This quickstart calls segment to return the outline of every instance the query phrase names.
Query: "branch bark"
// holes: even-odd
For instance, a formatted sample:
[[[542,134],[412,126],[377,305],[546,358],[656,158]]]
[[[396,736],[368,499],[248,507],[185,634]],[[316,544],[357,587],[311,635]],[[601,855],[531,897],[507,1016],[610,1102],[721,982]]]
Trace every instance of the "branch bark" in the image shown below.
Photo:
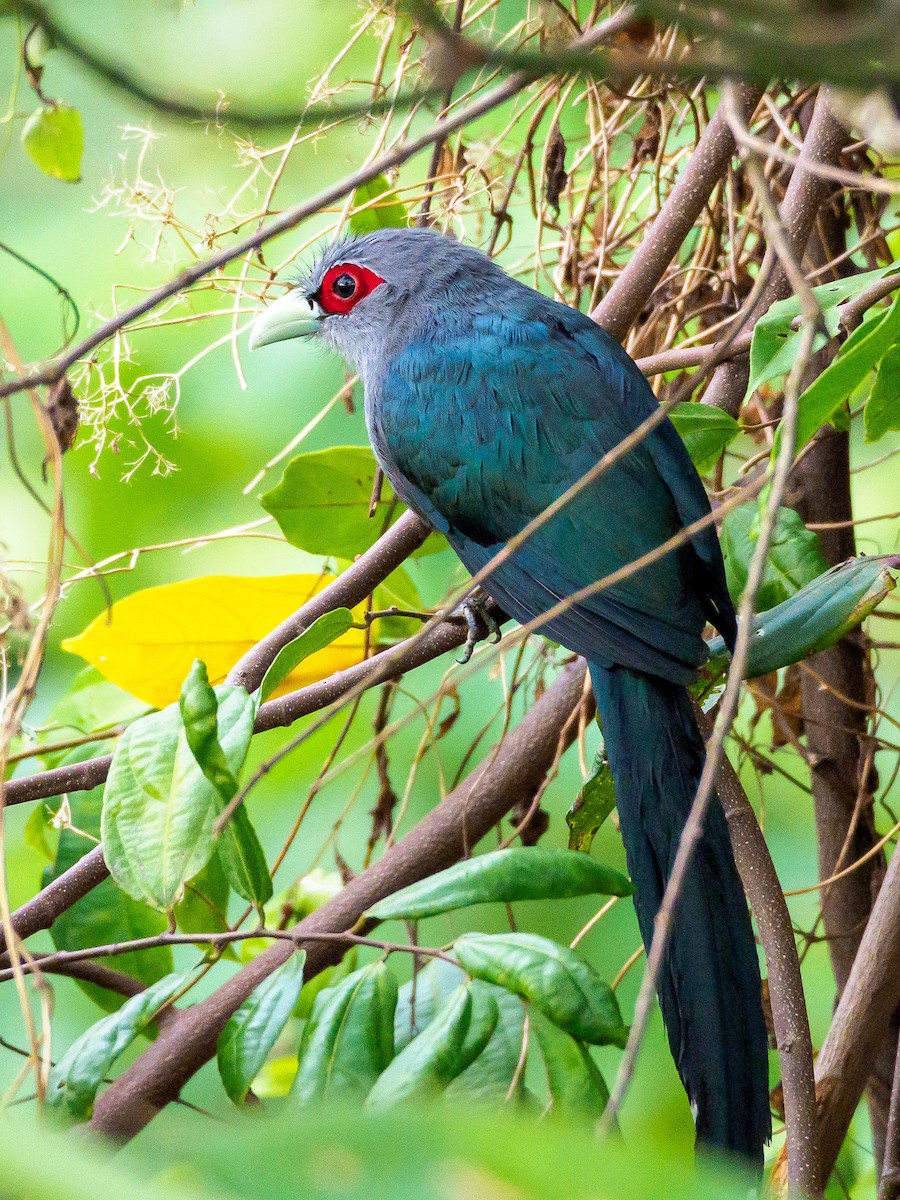
[[[784,1098],[789,1193],[798,1197],[816,1197],[822,1190],[812,1044],[800,966],[791,918],[773,862],[755,814],[730,760],[723,754],[715,784],[727,819],[739,874],[756,920],[766,961],[769,991]],[[700,726],[708,734],[709,721],[700,713]]]
[[[828,879],[857,859],[865,859],[859,867],[822,890],[822,917],[839,997],[847,983],[877,893],[886,872],[883,852],[867,857],[878,840],[873,810],[871,747],[867,729],[870,680],[865,644],[860,631],[855,631],[833,647],[810,658],[802,667],[802,706],[811,767],[820,879]],[[797,507],[805,521],[834,527],[820,530],[819,539],[825,557],[831,565],[855,553],[850,486],[849,433],[826,427],[820,432],[796,472],[801,491]],[[886,1027],[879,1049],[871,1058],[870,1108],[877,1158],[881,1160],[887,1122],[897,1045],[896,1026],[892,1034]]]
[[[847,138],[847,133],[831,112],[827,94],[823,87],[818,94],[810,123],[796,167],[791,177],[779,214],[789,248],[796,259],[801,260],[821,205],[834,185],[802,167],[807,162],[836,163]],[[736,417],[744,398],[749,378],[749,359],[735,357],[717,369],[703,397],[704,402],[719,407]],[[751,325],[776,301],[787,297],[792,289],[782,265],[776,263],[770,279],[750,317]],[[775,254],[769,246],[767,256]]]
[[[873,1063],[880,1051],[893,1013],[900,1003],[900,855],[894,854],[891,859],[825,1040],[816,1062],[816,1076],[820,1115],[820,1145],[822,1177],[826,1179],[833,1169],[853,1115],[871,1075]]]
[[[297,944],[305,947],[307,954],[304,977],[310,979],[341,956],[339,948],[320,942],[303,943],[303,933],[344,932],[351,929],[375,901],[464,858],[513,805],[538,789],[557,756],[561,743],[570,741],[575,731],[570,719],[583,697],[584,663],[570,665],[501,743],[494,753],[421,822],[378,861],[351,881],[343,891],[293,928],[298,942],[279,942],[264,951],[203,1002],[181,1011],[143,1055],[97,1100],[91,1130],[122,1140],[133,1137],[167,1104],[175,1099],[186,1082],[215,1054],[216,1039],[230,1017],[261,982],[292,954]]]

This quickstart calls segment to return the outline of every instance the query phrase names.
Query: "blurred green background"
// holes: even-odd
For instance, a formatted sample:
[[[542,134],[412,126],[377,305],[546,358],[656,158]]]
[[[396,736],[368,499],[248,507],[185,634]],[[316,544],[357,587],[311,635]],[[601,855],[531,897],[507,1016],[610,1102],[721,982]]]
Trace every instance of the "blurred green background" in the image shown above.
[[[71,292],[82,314],[81,334],[130,297],[169,278],[178,267],[207,252],[203,233],[250,173],[253,151],[224,132],[166,119],[116,93],[58,53],[49,58],[42,86],[48,94],[79,107],[86,139],[82,182],[68,185],[38,174],[20,147],[18,117],[0,126],[0,239],[47,271]],[[176,411],[143,417],[142,431],[175,469],[155,472],[152,458],[122,481],[142,451],[140,435],[121,412],[112,422],[118,445],[99,454],[84,440],[65,458],[67,523],[95,562],[119,551],[215,533],[262,517],[255,495],[280,477],[278,468],[247,496],[243,488],[322,406],[345,379],[342,364],[293,343],[249,358],[244,334],[236,340],[247,387],[241,385],[229,342],[219,345],[183,376]],[[250,106],[301,102],[308,85],[341,48],[364,9],[348,0],[200,0],[187,5],[170,0],[82,1],[52,6],[72,27],[131,64],[161,89],[213,97],[217,89]],[[155,551],[140,556],[133,569],[107,577],[114,599],[150,585],[212,573],[264,575],[320,569],[322,563],[274,539],[236,538],[192,548]],[[335,843],[352,868],[360,869],[378,782],[356,767],[320,794],[276,884],[286,885],[317,862],[331,869],[335,859],[330,830],[360,786]],[[691,1117],[656,1016],[624,1114],[624,1132],[690,1149]],[[59,302],[48,283],[6,255],[0,255],[0,313],[24,362],[52,353],[62,340]],[[784,888],[802,887],[817,878],[810,796],[773,775],[764,780],[763,822]],[[334,721],[277,768],[253,793],[250,812],[268,852],[276,852],[340,726]],[[476,733],[502,702],[502,681],[481,674],[462,688],[462,716],[448,735],[420,766],[403,830],[434,804]],[[9,571],[31,600],[38,597],[49,522],[24,491],[5,455],[0,463],[0,547]],[[370,148],[377,127],[352,124],[296,149],[277,193],[275,208],[302,200],[359,165]],[[228,315],[134,333],[121,375],[127,386],[144,376],[174,372],[231,328]],[[104,608],[101,589],[90,579],[71,589],[60,606],[31,722],[38,723],[84,664],[58,647]],[[640,941],[630,905],[620,902],[587,938],[582,948],[606,978],[612,978]],[[517,905],[519,927],[569,941],[597,907],[588,899],[559,905]],[[34,895],[44,862],[21,840],[27,805],[8,814],[12,904]],[[19,73],[16,22],[0,20],[0,92],[16,115],[29,113],[37,102]],[[829,1021],[834,991],[824,945],[816,945],[803,963],[815,1044],[820,1043]],[[74,983],[55,980],[54,1048],[64,1048],[98,1013]],[[858,517],[898,508],[897,468],[889,462],[853,476]],[[359,395],[352,416],[338,403],[307,438],[304,449],[366,442]],[[565,846],[564,814],[581,784],[578,756],[570,752],[544,802],[552,817],[548,842]],[[445,553],[409,567],[425,602],[434,604],[460,575],[452,556]],[[31,482],[49,496],[40,479],[41,452],[24,396],[13,399],[16,447]],[[501,916],[476,911],[424,924],[421,939],[436,945],[469,927],[502,928]],[[393,786],[401,792],[423,728],[413,721],[391,745]],[[218,1111],[226,1105],[213,1065],[189,1084],[187,1099]],[[270,264],[308,243],[328,221],[320,217],[279,239],[265,254]],[[142,210],[171,203],[184,237],[174,227],[128,216],[139,174]],[[12,988],[0,993],[0,1026],[11,1042],[23,1042],[21,1017]],[[896,528],[879,522],[862,528],[861,550],[896,550]],[[404,682],[417,697],[429,697],[451,663],[441,661]],[[593,847],[595,856],[622,868],[624,859],[616,832],[608,823]],[[351,750],[369,737],[377,698],[368,696],[346,747]],[[888,661],[879,676],[883,699],[898,718],[897,668]],[[371,64],[375,44],[362,39],[341,68],[347,77]],[[163,1139],[170,1125],[199,1119],[172,1107],[143,1137]],[[288,735],[278,731],[256,739],[253,762],[269,756]],[[810,926],[817,902],[812,894],[791,904],[799,925]],[[229,295],[202,293],[193,302],[198,313],[232,304]],[[857,1121],[858,1154],[848,1173],[866,1172],[866,1123]],[[627,1016],[641,975],[637,968],[626,977],[619,992]],[[20,1066],[14,1055],[0,1053],[0,1087],[12,1082]],[[891,446],[854,446],[857,466],[876,459]],[[260,149],[281,145],[286,134],[277,130],[252,139]],[[620,1052],[607,1048],[597,1058],[610,1080]],[[423,176],[426,162],[417,159],[400,176],[412,183]],[[895,626],[875,619],[872,636],[887,639]],[[774,758],[798,774],[796,756],[778,750]],[[249,297],[240,320],[245,325],[255,301]],[[746,772],[749,795],[757,800],[755,779]],[[83,566],[70,546],[66,562]],[[527,219],[515,236],[528,241]],[[589,731],[589,756],[598,739]]]

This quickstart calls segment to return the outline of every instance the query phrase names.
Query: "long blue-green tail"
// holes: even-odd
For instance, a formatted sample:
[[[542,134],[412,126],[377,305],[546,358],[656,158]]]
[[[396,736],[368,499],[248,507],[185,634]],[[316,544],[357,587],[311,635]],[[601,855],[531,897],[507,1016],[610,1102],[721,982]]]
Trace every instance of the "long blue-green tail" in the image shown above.
[[[762,1010],[759,964],[744,893],[737,873],[724,814],[717,799],[711,805],[673,921],[658,988],[660,1003],[672,1053],[695,1113],[698,1139],[761,1163],[763,1146],[771,1134],[767,1063],[767,1038]],[[636,888],[635,904],[643,941],[649,947],[657,914],[699,779],[706,752],[684,687],[623,668],[607,669],[591,664],[591,676],[616,792],[618,812],[630,873]]]

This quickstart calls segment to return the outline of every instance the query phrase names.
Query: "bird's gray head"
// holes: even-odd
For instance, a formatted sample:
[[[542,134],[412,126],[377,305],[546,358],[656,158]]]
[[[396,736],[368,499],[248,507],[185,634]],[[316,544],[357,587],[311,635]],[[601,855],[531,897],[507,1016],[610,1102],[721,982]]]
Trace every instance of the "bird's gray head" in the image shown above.
[[[362,237],[350,237],[328,246],[307,278],[263,312],[254,325],[250,343],[251,348],[289,339],[314,336],[336,350],[366,378],[392,355],[410,343],[432,321],[445,321],[464,310],[483,311],[501,290],[517,286],[482,253],[429,229],[382,229]]]

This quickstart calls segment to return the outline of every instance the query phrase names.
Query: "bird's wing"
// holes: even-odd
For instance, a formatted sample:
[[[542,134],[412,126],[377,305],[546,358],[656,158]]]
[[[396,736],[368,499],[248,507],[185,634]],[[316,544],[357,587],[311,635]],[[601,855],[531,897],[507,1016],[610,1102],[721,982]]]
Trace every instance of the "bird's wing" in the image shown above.
[[[476,571],[641,422],[656,403],[645,382],[621,350],[564,317],[568,310],[552,305],[553,319],[513,320],[487,314],[453,339],[421,339],[395,358],[382,383],[373,432],[389,476],[413,506],[444,530],[469,570]],[[526,621],[659,547],[708,503],[678,434],[665,422],[537,530],[493,575],[485,586],[509,614]],[[542,630],[568,648],[599,662],[619,663],[684,681],[705,656],[701,635],[709,593],[703,556],[690,545],[657,559],[651,566],[575,603],[543,624]]]

